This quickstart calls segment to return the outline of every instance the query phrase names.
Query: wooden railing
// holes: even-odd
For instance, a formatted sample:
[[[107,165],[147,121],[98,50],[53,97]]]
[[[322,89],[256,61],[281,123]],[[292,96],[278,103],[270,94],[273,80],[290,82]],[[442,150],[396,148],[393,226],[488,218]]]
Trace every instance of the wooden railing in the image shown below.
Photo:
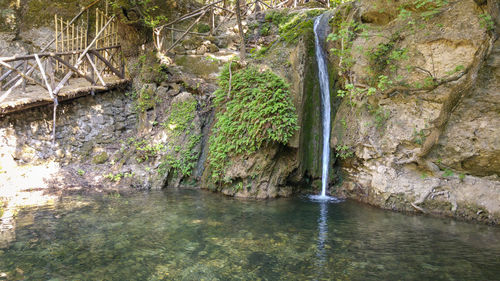
[[[54,16],[55,34],[54,39],[47,44],[38,54],[18,55],[7,57],[0,57],[0,102],[4,101],[16,88],[22,86],[22,93],[26,93],[26,84],[35,85],[46,91],[54,103],[54,111],[53,140],[55,140],[55,124],[58,101],[57,96],[68,83],[71,78],[83,78],[93,86],[100,84],[106,87],[105,76],[115,76],[121,79],[125,79],[124,62],[118,38],[116,16],[109,16],[97,8],[95,12],[96,18],[96,33],[90,43],[89,30],[90,22],[76,24],[78,20],[85,11],[89,19],[89,9],[102,1],[96,0],[84,9],[70,21],[65,21],[56,15]]]

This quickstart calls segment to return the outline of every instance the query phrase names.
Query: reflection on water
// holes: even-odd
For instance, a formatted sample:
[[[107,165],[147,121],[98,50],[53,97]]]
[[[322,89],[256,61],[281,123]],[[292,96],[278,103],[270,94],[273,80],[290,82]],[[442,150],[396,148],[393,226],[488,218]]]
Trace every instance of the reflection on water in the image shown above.
[[[418,216],[409,216],[383,211],[352,202],[332,203],[311,202],[308,198],[299,198],[268,201],[243,201],[194,190],[142,193],[120,196],[88,197],[66,197],[52,207],[29,209],[19,212],[17,219],[16,238],[8,247],[0,250],[0,279],[7,273],[7,280],[239,280],[353,280],[497,280],[500,275],[500,228]]]
[[[327,223],[327,219],[328,207],[329,201],[323,201],[319,203],[320,205],[320,212],[318,222],[318,231],[317,254],[317,267],[321,276],[323,273],[323,269],[325,265],[327,256],[325,246],[327,239],[328,234]]]

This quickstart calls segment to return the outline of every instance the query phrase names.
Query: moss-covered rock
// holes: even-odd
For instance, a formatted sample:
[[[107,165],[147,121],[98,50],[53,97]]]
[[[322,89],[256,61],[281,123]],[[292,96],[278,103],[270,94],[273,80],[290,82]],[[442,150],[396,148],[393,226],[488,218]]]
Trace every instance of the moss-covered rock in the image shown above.
[[[92,162],[95,164],[103,164],[107,162],[109,158],[109,155],[105,152],[101,152],[93,157]]]

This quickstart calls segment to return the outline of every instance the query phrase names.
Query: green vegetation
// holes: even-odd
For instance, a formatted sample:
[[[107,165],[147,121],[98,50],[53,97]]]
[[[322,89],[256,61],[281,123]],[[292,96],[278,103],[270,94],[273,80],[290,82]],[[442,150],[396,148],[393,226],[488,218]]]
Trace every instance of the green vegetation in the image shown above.
[[[421,17],[427,20],[433,17],[439,13],[441,12],[441,8],[442,8],[448,4],[448,1],[444,0],[414,0],[413,4],[414,4],[416,9],[421,10]]]
[[[354,156],[354,153],[349,146],[340,144],[336,146],[336,157],[338,157],[344,160],[346,159]]]
[[[395,88],[411,90],[432,89],[436,87],[444,80],[434,77],[432,71],[412,66],[406,62],[409,58],[409,49],[399,45],[404,37],[414,33],[416,28],[423,29],[431,23],[430,19],[444,11],[449,2],[445,0],[414,0],[400,5],[397,19],[400,23],[392,34],[388,36],[377,32],[375,27],[363,24],[354,20],[348,21],[343,21],[343,16],[348,13],[351,6],[346,5],[339,9],[330,21],[333,27],[334,32],[328,36],[327,40],[332,41],[335,47],[331,49],[331,53],[338,57],[338,67],[343,88],[337,91],[338,96],[348,98],[348,103],[352,106],[357,106],[365,97],[383,93],[391,93]],[[351,68],[354,63],[353,52],[361,53],[369,60],[369,66],[364,70],[371,75],[364,81],[352,82]],[[378,37],[387,39],[372,48],[364,51],[362,45],[353,50],[353,41],[360,36],[368,40],[372,37]],[[417,70],[430,75],[411,84],[405,81],[401,71],[411,72]],[[464,66],[460,65],[446,74],[453,75],[464,70]],[[482,22],[487,22],[487,16],[482,16]],[[382,115],[378,114],[377,121],[382,121]]]
[[[166,65],[160,63],[157,57],[157,53],[152,51],[151,52],[147,52],[139,56],[137,63],[132,64],[131,72],[134,73],[131,75],[137,75],[142,83],[153,83],[160,84],[164,81],[168,80],[168,69]]]
[[[196,165],[199,156],[199,152],[195,148],[201,140],[201,135],[194,134],[189,137],[187,146],[183,149],[179,147],[173,148],[178,152],[178,156],[176,157],[170,154],[167,154],[158,168],[158,172],[161,176],[165,175],[169,168],[169,167],[173,169],[174,173],[184,176],[190,176],[192,172]]]
[[[480,15],[479,14],[480,21],[480,25],[488,31],[493,31],[495,27],[495,23],[492,17],[488,13],[484,13]]]
[[[241,155],[248,155],[255,152],[267,143],[275,142],[286,144],[294,132],[298,129],[296,111],[290,96],[289,87],[282,78],[270,71],[260,71],[255,67],[251,66],[241,69],[237,63],[233,62],[224,67],[219,77],[219,88],[215,93],[216,121],[213,127],[209,142],[209,153],[208,158],[212,179],[216,182],[221,180],[230,157]],[[231,66],[232,77],[230,82],[229,67]]]
[[[118,182],[121,181],[122,178],[130,178],[134,176],[134,175],[133,171],[132,173],[116,173],[118,174],[109,173],[105,175],[104,174],[104,178],[108,179],[114,182]]]
[[[132,10],[139,11],[141,18],[142,22],[148,27],[153,28],[167,22],[167,18],[160,9],[158,5],[156,5],[158,1],[154,0],[112,0],[109,2],[116,11],[125,10]]]
[[[0,218],[2,217],[4,212],[4,208],[6,204],[7,203],[0,200]]]
[[[301,13],[293,12],[291,13],[285,9],[281,11],[272,11],[266,14],[265,19],[278,27],[280,38],[287,43],[295,43],[299,37],[305,34],[313,32],[313,24],[314,18],[324,12],[324,10],[320,9],[309,10],[305,12]]]
[[[155,92],[154,89],[150,88],[149,85],[145,85],[142,89],[137,92],[138,91],[133,91],[129,93],[131,96],[135,101],[135,103],[134,108],[137,113],[142,113],[150,109],[154,108],[155,105],[160,102],[159,98],[157,97]]]
[[[148,161],[151,158],[153,158],[157,156],[159,152],[164,151],[166,150],[166,146],[160,143],[161,144],[153,144],[149,143],[146,139],[140,140],[138,140],[132,137],[128,139],[128,143],[129,147],[133,147],[136,155],[136,160],[140,163]]]
[[[201,140],[201,135],[197,134],[191,134],[185,147],[176,146],[172,148],[175,153],[170,153],[165,156],[158,168],[158,173],[162,176],[166,174],[170,167],[173,169],[174,173],[179,173],[183,176],[190,176],[199,156],[199,151],[195,149]],[[162,123],[163,127],[171,132],[174,137],[179,138],[188,134],[194,129],[193,121],[196,115],[196,109],[198,104],[195,99],[186,99],[186,100],[173,103],[170,110],[170,114],[166,121]]]
[[[409,58],[407,54],[408,50],[405,48],[396,48],[396,45],[401,38],[399,33],[394,33],[388,43],[381,43],[369,52],[368,53],[368,58],[369,56],[371,70],[376,74],[382,74],[387,67],[390,67],[391,72],[396,72],[397,68],[397,64],[399,61],[406,60]]]
[[[413,141],[415,144],[422,145],[425,141],[426,137],[425,133],[423,129],[419,130],[418,131],[415,127],[414,129],[413,136]]]
[[[375,107],[368,104],[367,107],[369,112],[374,118],[375,126],[377,129],[381,129],[389,118],[390,116],[390,111],[388,111],[384,110],[381,106],[377,106]]]
[[[337,30],[333,33],[329,34],[327,38],[328,41],[337,41],[339,46],[331,49],[330,50],[335,56],[339,57],[340,61],[339,63],[340,71],[343,72],[347,71],[353,65],[354,61],[352,57],[352,48],[353,40],[365,27],[365,25],[353,21],[345,22],[340,20]]]
[[[266,22],[267,23],[263,23],[260,29],[260,35],[263,36],[268,36],[270,34],[271,26],[270,24]]]
[[[78,168],[77,173],[79,176],[84,176],[85,175],[85,171],[81,169],[79,169]]]
[[[198,33],[206,33],[210,32],[210,26],[206,24],[202,23],[198,23],[196,27]]]
[[[465,174],[464,173],[460,173],[458,177],[459,177],[460,182],[463,182],[465,178]]]
[[[442,176],[445,177],[450,177],[454,175],[453,171],[447,168],[446,168],[443,173]]]
[[[184,132],[188,129],[194,128],[192,122],[195,117],[197,102],[195,99],[191,99],[172,104],[169,116],[166,121],[161,124],[164,128],[173,132],[175,136],[178,136]]]

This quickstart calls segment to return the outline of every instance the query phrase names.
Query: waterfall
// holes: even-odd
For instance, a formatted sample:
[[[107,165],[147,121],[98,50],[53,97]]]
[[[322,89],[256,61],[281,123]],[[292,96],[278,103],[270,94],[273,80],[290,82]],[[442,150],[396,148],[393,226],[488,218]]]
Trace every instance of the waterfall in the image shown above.
[[[330,101],[330,91],[329,78],[325,55],[325,53],[321,45],[320,38],[320,23],[324,15],[322,15],[317,17],[314,23],[315,45],[315,50],[318,69],[318,77],[320,85],[321,100],[322,106],[322,123],[323,135],[322,158],[322,188],[321,197],[326,199],[326,190],[328,183],[329,162],[330,154],[330,149],[329,145],[330,141],[331,119],[330,114],[331,114]]]

